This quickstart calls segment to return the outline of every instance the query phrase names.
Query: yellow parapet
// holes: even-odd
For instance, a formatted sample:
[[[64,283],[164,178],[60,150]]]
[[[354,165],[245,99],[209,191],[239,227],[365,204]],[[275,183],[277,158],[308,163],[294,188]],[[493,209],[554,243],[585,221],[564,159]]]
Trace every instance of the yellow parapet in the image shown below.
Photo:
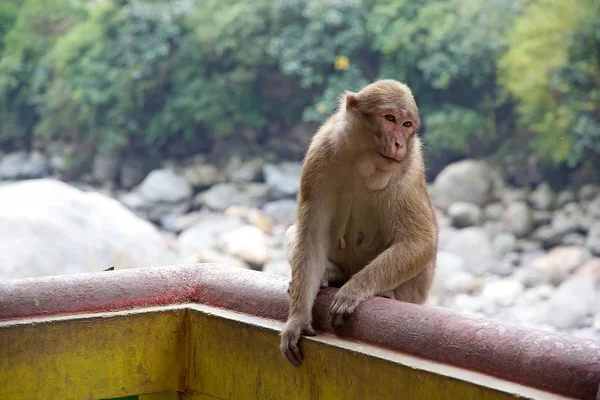
[[[235,270],[235,274],[246,274],[240,282],[229,271],[213,264],[187,268],[140,269],[120,272],[22,280],[0,283],[0,400],[105,399],[152,400],[199,399],[317,399],[321,400],[408,399],[422,400],[447,399],[473,400],[526,398],[537,399],[594,398],[600,376],[594,366],[574,352],[575,347],[593,358],[600,354],[594,343],[577,339],[551,354],[551,358],[538,357],[540,361],[556,360],[559,364],[571,357],[572,369],[563,373],[565,385],[561,382],[545,382],[543,377],[533,385],[524,385],[516,370],[513,379],[501,379],[502,371],[492,374],[443,362],[439,358],[454,359],[447,354],[433,352],[431,357],[419,356],[392,348],[409,345],[411,338],[396,336],[389,346],[376,345],[361,337],[369,335],[360,327],[361,315],[352,324],[363,333],[340,335],[328,329],[317,331],[319,335],[301,340],[305,359],[300,367],[293,367],[279,352],[279,335],[285,310],[278,309],[280,291],[285,294],[285,280],[278,281],[251,271]],[[449,348],[446,342],[433,343],[440,350],[475,354],[481,334],[470,349]],[[82,302],[62,301],[51,301],[53,294],[64,294],[69,287],[74,298],[83,299],[86,290],[89,296]],[[323,296],[317,305],[316,326],[322,326]],[[382,304],[393,308],[397,303],[385,298],[378,308],[383,313]],[[424,319],[433,318],[426,307],[420,307]],[[147,279],[169,281],[165,284],[148,284]],[[189,279],[177,282],[169,272]],[[503,348],[497,348],[494,356],[502,358]],[[552,392],[538,389],[544,385],[553,388]],[[394,328],[380,323],[379,330]]]

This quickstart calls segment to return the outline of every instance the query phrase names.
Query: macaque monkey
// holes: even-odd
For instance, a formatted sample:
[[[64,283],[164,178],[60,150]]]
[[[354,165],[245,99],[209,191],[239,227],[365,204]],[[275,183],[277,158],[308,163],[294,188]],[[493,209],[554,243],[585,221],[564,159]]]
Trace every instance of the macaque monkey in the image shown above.
[[[299,346],[300,335],[316,335],[312,325],[312,307],[320,288],[334,283],[343,284],[334,297],[329,312],[330,322],[334,328],[341,326],[345,318],[354,312],[359,303],[373,296],[384,296],[392,299],[419,304],[425,303],[434,276],[438,241],[438,227],[426,184],[421,140],[416,133],[420,125],[418,109],[409,86],[393,80],[379,80],[354,93],[347,91],[341,95],[338,109],[318,130],[312,139],[302,167],[296,224],[291,226],[286,233],[285,246],[292,273],[289,289],[290,301],[288,318],[282,330],[280,349],[287,359],[297,367],[304,359]]]

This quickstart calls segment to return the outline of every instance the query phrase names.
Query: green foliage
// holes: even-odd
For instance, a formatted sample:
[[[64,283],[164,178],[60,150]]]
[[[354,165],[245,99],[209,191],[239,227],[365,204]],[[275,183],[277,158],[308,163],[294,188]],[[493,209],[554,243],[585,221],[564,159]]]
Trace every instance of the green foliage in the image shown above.
[[[435,153],[449,152],[454,153],[477,153],[477,149],[472,147],[476,141],[485,140],[487,131],[487,125],[481,116],[476,110],[453,106],[445,106],[440,111],[436,111],[428,115],[425,121],[425,128],[427,132],[426,143],[429,150]]]
[[[233,0],[27,0],[0,5],[0,144],[31,141],[31,134],[72,140],[93,148],[122,148],[133,144],[159,147],[172,141],[201,136],[208,140],[244,132],[259,138],[284,133],[300,121],[322,122],[334,111],[343,90],[357,91],[375,78],[394,78],[410,84],[423,116],[423,135],[432,154],[449,152],[454,156],[490,154],[527,143],[546,160],[574,165],[587,156],[600,155],[600,13],[598,0],[349,0],[259,0],[248,2]]]
[[[508,37],[510,47],[499,61],[500,82],[517,101],[517,109],[522,127],[536,134],[531,142],[534,148],[545,158],[558,163],[568,161],[571,166],[580,161],[586,148],[599,153],[598,111],[600,107],[599,85],[600,69],[598,47],[600,43],[599,29],[600,5],[596,0],[537,0],[528,4],[523,13],[515,22],[514,28]]]
[[[78,1],[50,0],[25,0],[18,10],[18,14],[14,25],[4,39],[4,49],[0,63],[0,144],[4,141],[22,141],[28,144],[30,135],[38,118],[38,111],[35,106],[36,94],[39,85],[46,79],[47,71],[43,58],[48,50],[59,36],[69,30],[83,15],[82,5]]]

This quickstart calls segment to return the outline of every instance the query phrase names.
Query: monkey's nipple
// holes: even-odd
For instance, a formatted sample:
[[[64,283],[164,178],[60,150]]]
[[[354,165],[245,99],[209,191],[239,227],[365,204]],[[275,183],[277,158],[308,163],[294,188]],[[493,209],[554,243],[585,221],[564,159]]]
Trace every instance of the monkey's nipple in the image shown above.
[[[340,240],[341,246],[342,249],[346,249],[347,244],[345,239],[343,236]]]

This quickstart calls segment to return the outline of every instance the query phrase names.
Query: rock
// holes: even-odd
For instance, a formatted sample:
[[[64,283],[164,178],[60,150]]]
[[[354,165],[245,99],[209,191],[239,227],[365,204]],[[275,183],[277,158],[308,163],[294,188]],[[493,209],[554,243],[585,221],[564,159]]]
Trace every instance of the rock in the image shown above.
[[[600,284],[600,258],[594,258],[587,261],[575,271],[575,275],[582,276],[592,280]]]
[[[548,301],[548,312],[546,316],[546,321],[552,325],[560,329],[570,329],[580,327],[585,318],[591,316],[600,300],[598,293],[593,280],[580,276],[572,276],[561,284]]]
[[[590,258],[589,253],[584,248],[575,246],[560,246],[552,249],[545,255],[536,259],[530,264],[524,267],[534,272],[539,277],[540,281],[548,284],[557,285],[566,279],[574,270],[585,262]]]
[[[273,231],[273,223],[269,217],[264,213],[260,210],[246,206],[242,205],[237,205],[235,206],[231,206],[225,210],[224,215],[231,217],[235,217],[240,218],[244,220],[248,223],[261,229],[265,233],[270,235]]]
[[[177,254],[169,250],[164,239],[154,226],[136,216],[116,200],[95,192],[84,192],[54,179],[39,179],[0,186],[0,280],[5,279],[100,271],[109,267],[122,268],[147,267],[177,263]]]
[[[291,162],[285,162],[277,165],[271,164],[265,164],[263,167],[263,172],[266,184],[269,186],[270,198],[275,200],[285,198],[295,197],[299,191],[300,183],[300,177],[302,165],[301,163]]]
[[[444,210],[448,210],[451,204],[461,201],[473,203],[479,206],[485,206],[492,198],[495,192],[501,188],[504,184],[498,173],[491,168],[486,162],[470,159],[466,159],[448,165],[438,174],[434,181],[432,189],[432,199],[435,205]]]
[[[501,277],[505,277],[510,276],[513,272],[513,266],[510,262],[504,261],[491,260],[491,261],[487,263],[485,270],[487,272]]]
[[[595,199],[596,197],[600,196],[600,185],[590,184],[586,184],[581,187],[578,192],[578,197],[580,201],[591,201]]]
[[[544,211],[534,210],[532,213],[533,225],[536,227],[549,224],[551,223],[553,217],[553,213],[550,211]]]
[[[265,162],[262,158],[255,158],[245,162],[243,162],[238,158],[232,158],[232,160],[226,168],[228,179],[230,182],[240,183],[256,181],[261,178],[262,169]]]
[[[516,247],[517,243],[517,240],[514,234],[506,232],[502,232],[493,237],[492,242],[492,246],[497,259],[501,258],[508,253],[513,251]]]
[[[289,199],[282,199],[271,202],[266,203],[263,207],[263,211],[271,218],[276,222],[280,224],[289,225],[293,224],[296,220],[297,204],[295,200]]]
[[[529,195],[529,190],[526,188],[511,188],[504,191],[502,196],[503,202],[509,204],[515,202],[527,202]]]
[[[448,214],[450,218],[453,225],[458,228],[464,228],[469,226],[478,225],[482,222],[482,212],[480,207],[475,204],[466,202],[456,202],[451,205],[448,209]]]
[[[555,207],[560,208],[569,203],[575,201],[575,194],[571,191],[567,190],[563,190],[557,195],[555,203]]]
[[[468,267],[462,258],[454,254],[440,250],[437,255],[437,265],[431,292],[436,295],[444,294],[448,290],[446,286],[447,281],[451,279],[451,277],[460,273],[468,271]]]
[[[580,233],[571,233],[564,236],[561,243],[566,246],[577,246],[584,247],[586,243],[586,236]]]
[[[148,160],[144,155],[133,152],[129,152],[124,155],[122,160],[120,174],[120,186],[126,189],[131,189],[143,181],[149,171],[152,164]]]
[[[183,177],[168,169],[158,169],[152,171],[142,182],[137,188],[137,191],[146,199],[152,202],[169,203],[176,203],[190,199],[193,193],[191,187]]]
[[[555,202],[555,194],[547,182],[541,182],[537,187],[529,196],[529,201],[533,208],[537,210],[547,211],[553,209]]]
[[[200,188],[211,186],[217,182],[218,176],[218,169],[212,165],[198,163],[198,164],[191,165],[183,169],[183,175],[191,187],[202,187]]]
[[[489,299],[498,305],[506,307],[511,306],[524,291],[524,286],[518,280],[510,278],[505,278],[485,285],[482,291],[481,296]]]
[[[13,152],[5,155],[0,161],[0,180],[12,180],[29,179],[42,178],[50,175],[50,165],[45,156],[37,152],[33,152],[29,154],[25,152]]]
[[[231,183],[223,183],[215,185],[206,191],[198,194],[193,202],[198,205],[205,205],[213,210],[222,211],[233,205],[245,205],[257,208],[266,202],[269,189],[267,185],[260,183],[237,184]]]
[[[502,220],[503,228],[508,231],[514,233],[516,237],[521,238],[527,236],[534,229],[531,208],[524,202],[518,201],[510,204],[503,215]]]
[[[505,209],[501,202],[494,202],[496,203],[491,203],[485,206],[483,211],[484,219],[487,221],[496,221],[500,220],[503,214]]]
[[[593,200],[588,203],[585,207],[586,211],[590,215],[590,219],[599,220],[600,220],[600,195]]]
[[[236,257],[229,255],[220,253],[212,249],[200,249],[197,254],[197,257],[195,261],[190,261],[190,263],[215,263],[238,268],[249,269],[250,267],[248,264]]]
[[[471,272],[482,272],[487,264],[494,256],[493,248],[490,240],[484,229],[480,227],[470,227],[455,231],[446,241],[440,250],[449,252],[459,256],[465,261]]]
[[[201,220],[195,225],[183,231],[177,238],[177,245],[182,258],[196,260],[204,249],[216,249],[218,237],[223,233],[244,226],[244,224],[240,219],[227,217],[219,214],[207,212],[203,212]]]
[[[460,293],[465,293],[473,291],[477,286],[477,281],[474,276],[470,273],[466,271],[459,271],[452,275],[444,282],[443,286],[446,292],[453,294]]]
[[[120,154],[116,151],[102,151],[95,154],[92,170],[92,175],[95,181],[100,183],[109,182],[114,182],[116,179],[119,171],[120,163]]]
[[[272,259],[267,262],[263,267],[262,271],[268,274],[282,276],[287,278],[291,278],[291,269],[289,264],[286,259]]]
[[[201,212],[193,212],[187,214],[181,215],[173,214],[165,215],[161,220],[161,226],[167,231],[172,232],[179,233],[199,223],[202,219],[205,213]]]
[[[586,242],[586,247],[590,250],[592,254],[596,256],[600,256],[600,220],[592,224],[589,230]]]
[[[261,266],[268,260],[270,255],[266,236],[258,227],[247,225],[221,234],[217,243],[219,249],[225,252],[241,259],[253,265]]]

